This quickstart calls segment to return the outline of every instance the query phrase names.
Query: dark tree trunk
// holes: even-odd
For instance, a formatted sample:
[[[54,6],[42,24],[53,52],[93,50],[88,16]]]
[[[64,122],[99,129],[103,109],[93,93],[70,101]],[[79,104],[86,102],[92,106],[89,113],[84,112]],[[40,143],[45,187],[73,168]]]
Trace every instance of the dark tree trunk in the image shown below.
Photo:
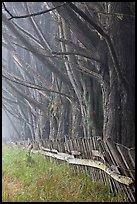
[[[118,80],[112,61],[109,56],[109,63],[108,61],[109,69],[109,78],[108,83],[105,82],[103,87],[104,91],[103,95],[104,101],[104,126],[103,133],[105,139],[109,137],[116,142],[117,142],[129,147],[133,147],[135,140],[135,126],[134,122],[135,114],[135,102],[134,98],[135,94],[135,72],[135,45],[134,47],[135,39],[134,35],[135,31],[134,18],[123,16],[122,20],[117,20],[119,19],[114,20],[112,28],[110,31],[112,37],[113,43],[116,53],[118,57],[120,68],[124,77],[129,84],[125,87],[122,82]],[[130,14],[128,10],[128,3],[124,3],[120,2],[117,8],[120,9],[115,12],[125,13]]]

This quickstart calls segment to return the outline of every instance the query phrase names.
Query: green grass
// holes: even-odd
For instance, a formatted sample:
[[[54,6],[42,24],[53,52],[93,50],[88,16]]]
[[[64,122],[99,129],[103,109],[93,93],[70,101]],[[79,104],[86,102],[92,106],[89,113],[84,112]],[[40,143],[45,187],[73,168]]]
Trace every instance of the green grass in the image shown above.
[[[16,148],[8,147],[3,147],[2,154],[2,201],[5,202],[67,202],[79,202],[83,201],[92,202],[109,202],[114,201],[118,202],[122,200],[120,192],[115,198],[109,191],[109,188],[99,183],[92,182],[91,178],[81,173],[76,175],[68,165],[62,164],[57,164],[54,162],[47,161],[42,155],[38,154],[31,154],[31,160],[29,161],[27,156],[27,152]]]

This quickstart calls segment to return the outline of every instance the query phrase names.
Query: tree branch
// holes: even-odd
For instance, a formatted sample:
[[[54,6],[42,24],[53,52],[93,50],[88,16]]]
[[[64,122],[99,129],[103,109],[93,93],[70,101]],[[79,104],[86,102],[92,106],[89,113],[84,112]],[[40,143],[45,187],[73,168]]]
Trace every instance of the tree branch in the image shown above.
[[[103,37],[104,37],[104,38],[106,42],[112,59],[115,69],[117,76],[119,81],[123,83],[123,84],[126,89],[129,85],[128,81],[126,79],[123,75],[120,68],[118,60],[114,47],[110,38],[104,31],[104,30],[90,19],[83,11],[78,8],[71,2],[69,2],[69,4],[70,8],[76,12],[78,14],[86,21],[92,26],[94,27],[99,34]]]
[[[56,93],[66,97],[67,98],[73,99],[75,101],[77,100],[75,98],[64,93],[63,93],[49,89],[42,87],[38,85],[33,84],[29,82],[23,81],[25,80],[20,80],[19,78],[13,77],[16,79],[14,80],[8,77],[3,74],[2,73],[2,77],[3,77],[8,80],[21,85],[26,87],[38,90],[42,90],[43,91]]]
[[[81,64],[75,63],[77,64],[74,64],[67,59],[63,59],[74,67],[73,68],[84,74],[88,75],[88,76],[96,78],[99,82],[102,82],[101,77],[97,70],[93,69],[91,69],[91,66],[89,70],[86,66],[85,66]],[[76,66],[77,65],[79,66]]]
[[[97,13],[107,15],[115,16],[120,17],[118,16],[124,17],[122,16],[130,17],[134,17],[136,16],[132,15],[121,13],[111,13],[103,12],[97,11],[99,12],[94,11],[94,13]]]
[[[35,126],[31,124],[31,123],[24,119],[22,119],[24,118],[19,115],[18,117],[17,114],[14,113],[5,106],[7,105],[2,104],[2,105],[11,115],[17,119],[22,121],[30,125],[30,126],[35,128]]]
[[[41,15],[47,13],[56,9],[69,3],[65,2],[62,4],[53,8],[46,10],[45,10],[38,12],[26,15],[17,16],[12,14],[7,8],[5,4],[4,3],[3,1],[3,5],[6,12],[11,16],[8,20],[14,19],[25,18],[35,16]]]
[[[13,24],[14,25],[20,30],[33,40],[40,45],[41,45],[40,41],[34,36],[29,32],[25,30],[25,29],[21,27],[17,24],[14,22],[12,22]]]
[[[44,54],[40,52],[39,54],[35,54],[34,52],[35,57],[41,61],[45,66],[48,69],[52,72],[63,82],[64,82],[64,84],[68,85],[71,90],[72,88],[72,83],[71,85],[70,81],[66,75],[58,69],[56,65],[41,54]],[[37,50],[35,45],[33,44],[22,35],[14,25],[9,21],[8,20],[6,16],[4,15],[6,14],[2,14],[2,19],[3,21],[11,32],[15,34],[16,37],[19,38],[22,43],[28,48],[33,50]]]
[[[57,59],[62,60],[62,58],[56,55],[50,55],[40,54],[39,52],[29,49],[28,48],[21,45],[17,43],[11,42],[13,44],[19,47],[32,53],[38,54],[44,56],[44,57],[55,58],[59,58]]]
[[[78,55],[86,58],[97,62],[100,63],[102,63],[100,60],[92,58],[91,56],[88,56],[88,54],[81,53],[73,52],[60,52],[52,51],[52,54],[57,55]]]

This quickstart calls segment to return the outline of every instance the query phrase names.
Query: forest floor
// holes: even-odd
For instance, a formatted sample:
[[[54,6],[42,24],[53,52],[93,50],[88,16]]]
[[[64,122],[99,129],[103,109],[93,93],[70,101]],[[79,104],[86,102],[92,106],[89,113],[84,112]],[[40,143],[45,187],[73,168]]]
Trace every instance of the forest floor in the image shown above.
[[[108,187],[96,182],[93,182],[90,177],[82,173],[75,174],[70,167],[63,163],[58,165],[56,162],[52,162],[46,159],[40,154],[31,154],[31,157],[28,156],[28,151],[24,150],[19,149],[21,148],[4,146],[2,148],[2,202],[64,202],[79,202],[83,201],[92,202],[118,202],[123,201],[121,193],[120,193],[115,196],[111,194]]]

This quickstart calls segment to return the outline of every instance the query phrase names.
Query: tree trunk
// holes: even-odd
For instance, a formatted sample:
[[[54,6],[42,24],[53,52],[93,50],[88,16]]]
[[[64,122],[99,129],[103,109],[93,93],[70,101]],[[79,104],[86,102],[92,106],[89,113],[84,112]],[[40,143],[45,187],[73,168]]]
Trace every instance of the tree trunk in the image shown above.
[[[122,82],[118,80],[112,61],[109,56],[109,63],[108,61],[109,69],[109,82],[104,83],[102,87],[103,92],[104,114],[104,123],[103,134],[105,139],[109,137],[116,142],[117,142],[129,147],[133,147],[135,140],[135,123],[134,125],[135,119],[135,98],[134,100],[135,89],[134,84],[135,86],[135,58],[134,60],[135,52],[135,46],[134,48],[135,40],[135,35],[134,37],[135,29],[134,18],[130,18],[126,16],[123,16],[122,20],[115,20],[112,27],[110,31],[115,49],[117,52],[119,63],[122,73],[129,85],[125,87]],[[128,3],[124,4],[120,2],[118,7],[116,7],[120,9],[117,12],[130,14],[128,8]]]

